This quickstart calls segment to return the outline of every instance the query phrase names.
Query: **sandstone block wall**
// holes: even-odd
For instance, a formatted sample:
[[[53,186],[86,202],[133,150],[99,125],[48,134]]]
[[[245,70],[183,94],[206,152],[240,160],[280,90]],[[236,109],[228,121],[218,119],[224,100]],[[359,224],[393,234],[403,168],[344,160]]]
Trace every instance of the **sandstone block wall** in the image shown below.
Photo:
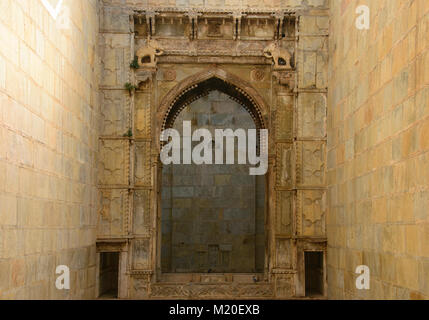
[[[335,0],[331,2],[329,94],[328,103],[328,218],[327,222],[328,242],[328,278],[330,298],[414,299],[429,298],[429,86],[429,2],[425,0],[388,0],[366,1]],[[368,265],[371,273],[370,290],[357,290],[355,284],[357,265]],[[360,3],[370,7],[370,30],[358,30],[355,26],[356,15],[355,10]]]
[[[0,0],[0,221],[0,299],[95,298],[95,258],[96,194],[96,155],[98,143],[98,59],[96,43],[98,31],[98,2],[94,0],[64,0],[63,8],[67,10],[55,21],[39,0]],[[68,265],[71,272],[71,289],[62,291],[55,289],[56,265]],[[70,21],[59,21],[68,16]]]
[[[265,181],[263,176],[250,176],[249,171],[250,165],[237,164],[238,153],[243,153],[247,158],[247,149],[239,149],[235,142],[235,164],[225,165],[186,165],[163,165],[162,174],[162,222],[161,226],[162,238],[161,266],[163,272],[203,272],[263,272],[264,265],[265,245],[264,231]],[[174,128],[182,134],[183,121],[191,121],[193,131],[202,128],[209,129],[215,140],[215,129],[246,129],[255,129],[255,124],[247,111],[239,104],[218,91],[212,91],[209,95],[194,102],[184,109],[175,121]],[[215,149],[220,147],[219,142],[214,141],[210,148],[214,159]],[[226,144],[224,145],[224,158],[226,155]],[[193,142],[194,147],[200,142]]]

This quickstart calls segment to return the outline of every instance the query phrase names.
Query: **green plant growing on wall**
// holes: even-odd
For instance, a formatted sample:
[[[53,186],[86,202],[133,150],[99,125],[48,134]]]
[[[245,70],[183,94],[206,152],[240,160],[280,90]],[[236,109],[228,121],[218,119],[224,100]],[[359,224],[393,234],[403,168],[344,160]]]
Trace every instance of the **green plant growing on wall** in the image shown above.
[[[133,135],[132,129],[131,128],[122,136],[131,138]]]
[[[130,64],[130,68],[135,69],[139,69],[138,58],[136,55],[134,59]]]
[[[130,95],[132,95],[132,94],[137,88],[136,86],[128,82],[126,83],[125,84],[125,89],[128,90]]]

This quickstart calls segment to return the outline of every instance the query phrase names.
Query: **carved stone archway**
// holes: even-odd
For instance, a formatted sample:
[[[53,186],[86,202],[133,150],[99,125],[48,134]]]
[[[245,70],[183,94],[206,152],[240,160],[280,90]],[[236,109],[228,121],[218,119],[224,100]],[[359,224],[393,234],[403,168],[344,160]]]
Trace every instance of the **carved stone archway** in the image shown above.
[[[264,100],[257,91],[246,81],[220,68],[215,67],[202,71],[183,80],[167,93],[163,98],[157,110],[157,129],[159,128],[157,134],[157,138],[164,129],[170,128],[176,118],[184,108],[191,103],[206,95],[213,90],[217,90],[226,94],[245,108],[254,120],[257,129],[268,129],[269,122],[268,107]]]
[[[180,82],[165,95],[158,106],[156,119],[157,123],[157,136],[153,137],[158,140],[162,131],[172,127],[176,118],[186,106],[202,97],[206,96],[210,92],[216,90],[226,94],[233,100],[240,104],[247,111],[254,121],[256,129],[269,129],[268,106],[262,97],[250,83],[220,68],[215,67],[200,72],[188,77]],[[225,296],[242,296],[241,290],[250,293],[250,284],[254,289],[254,296],[273,296],[273,286],[269,283],[270,247],[269,243],[270,235],[270,229],[268,225],[269,203],[269,194],[273,192],[269,177],[272,173],[269,168],[265,178],[265,188],[266,192],[265,203],[265,221],[264,225],[265,233],[265,265],[263,274],[247,275],[244,288],[238,289],[237,283],[231,283],[224,288]],[[161,228],[160,219],[160,196],[162,165],[158,160],[156,188],[158,194],[157,201],[157,228],[156,253],[157,257],[156,276],[161,291],[165,281],[174,282],[183,277],[182,275],[176,277],[172,274],[162,275],[160,271],[160,232]],[[198,286],[178,284],[171,284],[168,285],[178,290],[189,290],[198,296],[200,290]],[[215,276],[208,274],[199,274],[198,277],[214,281],[218,281]],[[258,277],[258,284],[254,283],[254,277]],[[267,141],[258,141],[263,144]]]
[[[305,252],[317,251],[326,265],[326,230],[325,225],[326,171],[326,90],[323,76],[326,39],[323,34],[318,35],[308,28],[317,24],[317,16],[293,7],[258,10],[240,8],[216,10],[202,8],[191,11],[184,8],[131,8],[124,16],[125,35],[115,31],[103,35],[105,51],[117,58],[105,59],[110,64],[106,76],[113,84],[103,89],[105,132],[101,138],[101,152],[100,197],[106,209],[100,212],[98,242],[112,241],[124,243],[124,267],[126,271],[128,293],[120,296],[140,299],[177,298],[281,298],[301,297],[305,295]],[[160,271],[159,239],[160,235],[160,137],[163,129],[170,127],[184,106],[203,96],[213,89],[226,93],[248,110],[258,128],[269,129],[267,188],[265,273],[254,281],[252,275],[210,275],[195,274],[180,278],[166,277]],[[139,60],[139,69],[128,70],[129,62],[148,48],[150,40],[157,41],[153,47],[158,54],[151,64]],[[126,80],[138,88],[129,92],[124,90]],[[322,274],[325,280],[323,293],[326,293],[326,267]]]

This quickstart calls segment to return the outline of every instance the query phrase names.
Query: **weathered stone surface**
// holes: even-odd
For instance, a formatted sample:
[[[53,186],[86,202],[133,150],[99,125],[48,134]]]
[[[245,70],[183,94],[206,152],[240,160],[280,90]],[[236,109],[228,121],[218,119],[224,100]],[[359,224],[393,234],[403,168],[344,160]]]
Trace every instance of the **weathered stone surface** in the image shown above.
[[[402,2],[380,1],[368,3],[371,18],[369,30],[359,30],[355,26],[357,4],[351,1],[340,4],[331,2],[331,33],[329,37],[329,79],[327,135],[328,139],[328,194],[327,199],[328,275],[342,274],[329,278],[329,296],[333,298],[390,299],[429,299],[424,261],[427,256],[426,233],[428,216],[427,199],[428,183],[419,177],[427,172],[427,149],[426,139],[427,105],[427,91],[424,86],[428,72],[424,68],[428,50],[427,25],[429,8],[426,1],[410,1]],[[358,264],[367,265],[371,272],[371,290],[357,290],[354,284],[356,277],[354,270]]]
[[[150,142],[137,142],[135,146],[135,158],[136,156],[135,163],[135,185],[143,185],[147,186],[151,184],[151,170],[150,147]]]
[[[147,239],[137,239],[133,241],[133,269],[142,269],[144,270],[149,268],[150,258],[150,253],[149,240]]]
[[[264,263],[264,255],[260,253],[264,238],[263,218],[265,201],[264,182],[257,184],[255,177],[249,175],[249,165],[237,165],[237,154],[245,150],[235,150],[235,164],[227,165],[185,165],[165,165],[162,174],[162,239],[161,266],[163,271],[168,272],[236,272],[256,272]],[[223,93],[212,91],[209,95],[198,100],[187,107],[180,113],[173,126],[181,133],[183,121],[190,121],[195,128],[205,128],[214,133],[214,129],[241,128],[248,129],[256,127],[247,111]],[[246,261],[240,258],[243,254],[247,257]]]
[[[225,1],[164,0],[160,1],[120,0],[86,1],[84,5],[69,2],[71,29],[65,29],[51,18],[38,0],[31,3],[1,0],[0,35],[4,44],[0,49],[0,211],[8,213],[0,224],[0,299],[95,298],[97,293],[96,241],[99,251],[120,252],[120,298],[288,298],[306,294],[302,289],[303,264],[300,260],[304,250],[325,250],[323,239],[328,233],[333,255],[328,260],[332,297],[363,297],[353,288],[354,264],[368,262],[375,270],[374,290],[382,297],[428,297],[421,257],[428,257],[428,249],[417,240],[427,238],[425,207],[427,188],[427,111],[424,87],[427,83],[426,3],[417,1],[402,4],[413,20],[399,16],[400,23],[385,22],[376,24],[378,37],[368,34],[362,39],[351,29],[354,18],[352,1],[333,5],[334,27],[330,54],[327,45],[328,22],[327,0]],[[216,77],[227,84],[227,92],[247,107],[255,122],[269,130],[270,167],[267,177],[249,177],[248,171],[226,166],[202,167],[198,173],[185,166],[171,170],[159,164],[159,134],[172,103],[203,82],[206,77]],[[197,127],[242,126],[241,113],[230,108],[237,103],[218,97],[209,103],[203,90],[182,105],[197,101],[203,105],[190,119]],[[239,265],[255,275],[168,275],[169,283],[161,271],[168,255],[175,255],[174,270],[179,273],[194,268],[206,273],[210,264],[219,272],[236,271]],[[129,67],[135,53],[153,37],[160,43],[152,70],[141,60],[137,71]],[[57,264],[71,265],[71,291],[59,292],[54,285],[54,269]],[[162,14],[168,7],[197,8],[203,16],[194,19],[195,30],[187,15],[175,12],[172,17]],[[288,18],[277,35],[277,19],[270,14],[288,9],[297,13],[297,20]],[[132,18],[134,9],[158,8],[148,29],[146,16]],[[332,112],[325,128],[328,55],[331,61],[329,98]],[[265,47],[287,50],[292,60],[283,61],[287,54],[264,58]],[[211,7],[225,18],[204,17]],[[337,22],[345,18],[350,37],[340,37],[346,28]],[[372,17],[395,16],[402,7]],[[328,135],[329,163],[327,167],[324,136]],[[332,184],[325,208],[325,182]],[[125,83],[138,86],[137,90],[125,91]],[[325,228],[326,210],[330,210],[330,224]],[[288,69],[282,76],[276,69]],[[377,251],[376,257],[363,253]],[[377,11],[383,6],[372,4]]]
[[[151,100],[150,94],[146,93],[142,93],[138,92],[135,96],[135,129],[137,138],[150,138],[151,134],[151,103],[150,98]]]
[[[291,140],[293,138],[294,122],[293,124],[294,114],[294,100],[293,96],[286,95],[278,96],[275,117],[276,124],[275,129],[276,135],[276,139],[280,140],[285,139]]]
[[[151,221],[150,216],[151,218],[150,209],[151,209],[150,202],[150,190],[136,190],[134,194],[134,204],[133,229],[134,233],[139,235],[146,234],[149,232],[150,225]]]
[[[277,177],[276,182],[278,186],[285,187],[292,187],[293,183],[292,163],[295,155],[293,149],[293,144],[287,144],[281,143],[283,144],[277,144],[277,155],[276,159],[277,171]]]
[[[294,248],[292,245],[291,240],[287,239],[277,239],[276,244],[276,267],[281,268],[288,269],[292,269],[293,266],[294,252],[293,253]]]
[[[294,200],[293,193],[289,191],[278,191],[276,197],[277,197],[276,202],[276,210],[277,208],[276,217],[276,231],[277,235],[292,236],[294,229],[293,225],[294,213]]]
[[[299,137],[312,138],[324,138],[326,135],[326,124],[327,108],[326,99],[325,95],[321,94],[309,93],[301,93],[298,98],[298,120],[297,129]]]
[[[296,168],[296,178],[297,184],[304,186],[324,186],[325,182],[325,169],[326,147],[326,143],[318,141],[300,141],[295,144],[296,148],[296,157],[297,161]]]
[[[326,218],[326,194],[322,191],[311,191],[303,190],[298,192],[297,200],[298,214],[299,216],[297,226],[297,230],[298,234],[308,236],[322,236],[322,237],[326,235],[326,228],[325,224]]]
[[[129,145],[128,140],[102,140],[100,143],[100,151],[99,156],[100,162],[99,183],[105,185],[128,185],[129,181],[128,175],[129,173]]]
[[[128,219],[128,190],[117,190],[101,190],[100,194],[99,217],[97,225],[98,232],[98,237],[103,238],[118,236],[126,234],[127,223]]]
[[[122,90],[108,90],[102,92],[100,101],[101,105],[101,123],[100,134],[104,136],[120,136],[126,133],[130,127],[129,118],[129,97],[127,93]]]
[[[93,1],[64,3],[58,19],[54,20],[40,1],[22,2],[5,0],[0,3],[0,38],[2,44],[0,48],[0,217],[0,299],[72,299],[93,298],[92,291],[96,282],[82,283],[84,279],[72,279],[73,290],[60,291],[55,288],[55,267],[60,264],[70,265],[71,274],[85,274],[95,265],[83,258],[79,264],[74,264],[66,256],[86,256],[88,247],[95,247],[97,211],[97,163],[96,158],[99,133],[99,56],[97,46],[99,18],[97,14],[97,3]]]
[[[102,58],[101,61],[101,73],[100,86],[113,87],[123,89],[125,83],[129,81],[129,76],[130,70],[129,65],[132,59],[132,56],[130,52],[130,34],[104,33],[100,35],[100,54]]]

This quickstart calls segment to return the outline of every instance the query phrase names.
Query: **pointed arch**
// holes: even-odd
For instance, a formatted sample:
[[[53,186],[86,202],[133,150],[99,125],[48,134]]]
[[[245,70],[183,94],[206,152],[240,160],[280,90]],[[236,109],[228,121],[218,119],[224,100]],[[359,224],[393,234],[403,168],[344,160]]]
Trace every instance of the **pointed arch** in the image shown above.
[[[162,100],[158,109],[158,118],[161,122],[159,127],[161,131],[172,127],[174,121],[183,109],[191,103],[206,95],[211,91],[216,90],[220,91],[226,94],[245,108],[254,120],[257,129],[267,129],[268,109],[266,104],[258,92],[246,81],[224,70],[217,68],[213,68],[202,71],[183,80],[167,93]]]

